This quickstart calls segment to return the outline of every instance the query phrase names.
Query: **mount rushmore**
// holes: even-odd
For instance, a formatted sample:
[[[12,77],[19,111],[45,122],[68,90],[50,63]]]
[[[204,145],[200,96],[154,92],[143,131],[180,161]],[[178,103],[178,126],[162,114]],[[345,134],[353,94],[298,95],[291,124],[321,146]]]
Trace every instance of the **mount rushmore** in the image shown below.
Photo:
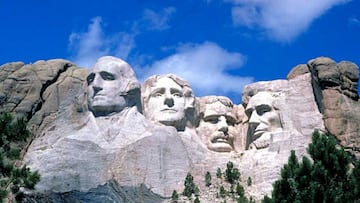
[[[242,104],[235,104],[227,97],[214,95],[201,97],[196,97],[189,83],[175,74],[153,75],[140,84],[130,64],[120,59],[109,55],[98,59],[91,70],[78,67],[70,61],[56,59],[28,64],[20,62],[7,63],[0,67],[0,112],[9,112],[18,117],[28,118],[28,126],[34,136],[25,149],[21,163],[40,173],[41,179],[34,191],[27,191],[27,201],[32,202],[71,202],[75,201],[92,202],[112,201],[119,202],[162,202],[171,196],[172,190],[183,191],[185,175],[190,171],[201,190],[205,190],[204,175],[208,170],[214,177],[217,169],[230,161],[239,169],[244,183],[249,176],[252,180],[252,184],[245,187],[246,194],[257,200],[271,193],[273,182],[279,178],[281,166],[286,163],[291,150],[295,150],[297,157],[306,156],[306,148],[310,142],[312,133],[315,129],[333,134],[341,145],[355,157],[360,156],[360,110],[358,90],[359,71],[356,64],[346,61],[338,63],[329,58],[321,57],[310,60],[305,64],[298,65],[291,70],[286,79],[280,80],[258,82],[245,86],[242,92]]]

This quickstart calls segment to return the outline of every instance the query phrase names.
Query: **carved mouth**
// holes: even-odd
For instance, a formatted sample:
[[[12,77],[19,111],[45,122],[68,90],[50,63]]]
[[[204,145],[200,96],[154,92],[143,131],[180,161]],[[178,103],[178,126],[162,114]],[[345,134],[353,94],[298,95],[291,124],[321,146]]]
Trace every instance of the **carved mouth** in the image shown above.
[[[227,143],[227,144],[229,143],[229,139],[228,136],[220,135],[216,136],[210,141],[213,143]]]
[[[99,93],[95,94],[94,93],[93,98],[98,97],[103,97],[107,95],[101,94],[97,94]]]
[[[99,99],[107,97],[104,95],[95,95],[91,98],[93,99],[96,100],[94,99]]]
[[[168,109],[162,109],[161,112],[163,112],[174,113],[178,111],[174,109],[170,109],[166,108]]]

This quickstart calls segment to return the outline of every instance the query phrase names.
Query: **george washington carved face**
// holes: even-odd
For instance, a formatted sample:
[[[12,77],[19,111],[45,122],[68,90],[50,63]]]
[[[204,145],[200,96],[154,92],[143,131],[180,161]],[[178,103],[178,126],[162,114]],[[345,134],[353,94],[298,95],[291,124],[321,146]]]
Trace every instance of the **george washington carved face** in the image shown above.
[[[89,108],[94,114],[98,114],[105,115],[112,112],[119,112],[123,110],[126,106],[131,106],[127,97],[130,92],[135,89],[139,89],[139,85],[136,78],[134,73],[129,64],[122,60],[114,57],[107,56],[99,59],[95,64],[91,72],[87,77],[88,93],[88,104]]]

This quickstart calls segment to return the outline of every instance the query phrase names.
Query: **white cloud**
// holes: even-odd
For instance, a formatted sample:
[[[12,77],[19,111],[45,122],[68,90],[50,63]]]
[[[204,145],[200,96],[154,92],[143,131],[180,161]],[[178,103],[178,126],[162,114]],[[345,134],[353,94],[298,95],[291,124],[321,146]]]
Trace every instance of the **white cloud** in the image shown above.
[[[127,60],[131,52],[136,46],[136,42],[135,38],[145,30],[161,31],[169,28],[169,19],[176,10],[174,7],[168,7],[158,12],[148,9],[144,9],[144,14],[141,18],[130,23],[130,27],[127,32],[120,31],[116,33],[105,33],[104,24],[101,17],[94,17],[91,21],[86,32],[79,33],[75,32],[71,33],[69,37],[69,47],[72,53],[71,60],[79,66],[84,67],[91,67],[100,56],[111,55]]]
[[[146,9],[144,10],[143,19],[144,21],[149,23],[148,28],[150,30],[159,30],[157,31],[165,30],[169,28],[170,28],[169,23],[170,18],[176,11],[177,10],[173,7],[169,7],[165,8],[161,11],[154,11],[150,9]]]
[[[349,20],[349,22],[350,24],[360,26],[360,20],[358,18],[354,17],[350,17]]]
[[[106,54],[109,51],[103,45],[103,41],[105,41],[102,31],[101,26],[101,17],[97,17],[92,19],[90,24],[89,24],[87,32],[83,33],[71,33],[69,40],[70,44],[68,45],[75,51],[75,55],[73,60],[77,65],[85,67],[90,67],[95,59],[102,55]]]
[[[234,5],[232,9],[232,17],[234,25],[239,26],[245,26],[251,28],[259,28],[264,30],[269,37],[275,40],[283,42],[289,42],[295,39],[300,34],[305,31],[314,20],[322,15],[331,8],[337,5],[348,2],[350,0],[319,0],[313,1],[291,0],[226,0],[233,3]]]
[[[91,67],[95,62],[98,58],[107,55],[112,55],[126,60],[130,52],[135,46],[135,41],[134,39],[137,34],[135,31],[114,33],[109,35],[106,33],[104,33],[102,21],[101,17],[94,17],[91,21],[86,32],[81,33],[77,33],[73,32],[69,37],[69,46],[72,52],[71,60],[79,66],[84,67]]]
[[[238,69],[242,66],[246,59],[244,56],[239,53],[232,53],[220,47],[216,44],[211,42],[206,42],[202,44],[185,44],[179,46],[176,53],[168,57],[153,63],[150,67],[146,67],[146,72],[141,75],[142,80],[154,74],[160,74],[173,73],[187,80],[192,86],[195,92],[196,96],[201,96],[213,94],[220,95],[224,95],[230,93],[238,93],[239,98],[244,85],[253,82],[253,78],[249,77],[245,77],[233,76],[226,71]]]

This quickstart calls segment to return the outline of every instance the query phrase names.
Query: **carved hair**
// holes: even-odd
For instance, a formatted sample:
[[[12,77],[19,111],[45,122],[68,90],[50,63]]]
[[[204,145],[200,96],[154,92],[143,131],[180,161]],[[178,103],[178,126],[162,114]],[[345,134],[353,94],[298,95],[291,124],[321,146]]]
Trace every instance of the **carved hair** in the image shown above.
[[[205,111],[206,111],[207,105],[217,103],[215,102],[219,102],[226,107],[231,108],[234,116],[235,116],[236,120],[237,123],[241,121],[240,119],[239,110],[236,105],[234,105],[232,101],[227,97],[221,96],[217,96],[211,95],[213,96],[206,96],[198,98],[197,97],[196,110],[197,116],[196,120],[195,125],[198,126],[201,119],[203,119]]]
[[[208,104],[212,104],[218,102],[222,103],[225,106],[231,108],[235,107],[234,106],[233,102],[228,98],[223,96],[203,96],[205,97],[198,98],[197,111],[199,113],[203,113],[206,109],[206,105]]]

